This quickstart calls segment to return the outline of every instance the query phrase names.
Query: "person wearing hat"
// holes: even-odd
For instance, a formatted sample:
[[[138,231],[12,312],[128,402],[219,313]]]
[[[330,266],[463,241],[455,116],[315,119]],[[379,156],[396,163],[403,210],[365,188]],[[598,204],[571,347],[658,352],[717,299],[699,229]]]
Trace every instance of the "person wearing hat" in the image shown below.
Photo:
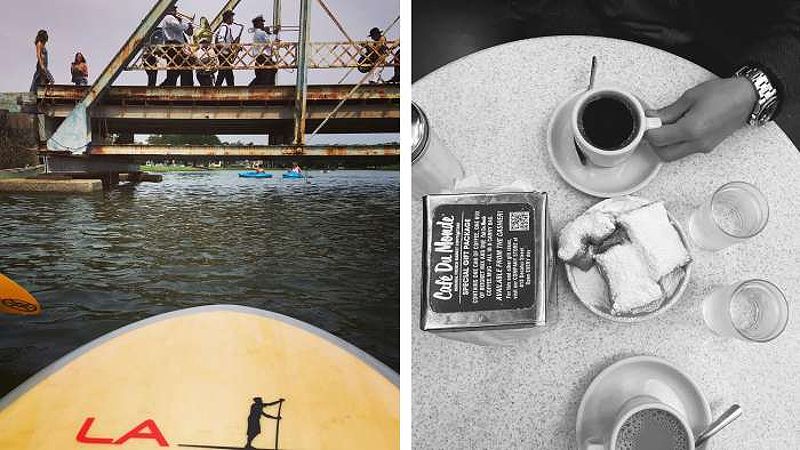
[[[374,69],[371,72],[369,79],[370,84],[380,83],[382,80],[381,76],[382,68],[374,66],[385,62],[385,56],[388,52],[388,48],[386,42],[386,38],[381,30],[377,27],[373,27],[369,33],[369,37],[374,41],[368,49],[368,55],[367,60]]]
[[[383,32],[377,27],[373,27],[369,32],[369,37],[373,39],[373,41],[378,41],[382,39],[385,43],[385,37],[383,36]]]
[[[167,9],[166,14],[159,26],[162,29],[165,36],[165,43],[171,45],[187,45],[187,35],[191,36],[193,32],[192,24],[187,21],[185,22],[177,15],[177,6],[174,4]],[[176,86],[179,76],[181,86],[193,86],[193,72],[189,69],[168,69],[166,79],[162,82],[161,86]],[[170,47],[165,51],[165,56],[171,65],[183,66],[187,64],[190,55],[189,55],[175,47]],[[192,52],[187,48],[187,52]]]
[[[239,52],[239,44],[244,27],[240,24],[234,23],[234,12],[231,10],[226,10],[223,14],[223,22],[218,29],[215,36],[215,42],[217,49],[218,56],[220,60],[220,65],[227,66],[233,65]],[[227,68],[218,70],[218,75],[215,86],[220,86],[225,82],[229,86],[234,86],[235,81],[232,69]]]
[[[253,29],[253,39],[254,49],[258,55],[255,60],[257,66],[262,66],[273,63],[272,54],[272,42],[270,38],[270,32],[269,28],[265,27],[265,20],[261,14],[252,19]],[[254,68],[255,78],[251,81],[250,86],[274,86],[276,77],[277,69],[273,68]]]

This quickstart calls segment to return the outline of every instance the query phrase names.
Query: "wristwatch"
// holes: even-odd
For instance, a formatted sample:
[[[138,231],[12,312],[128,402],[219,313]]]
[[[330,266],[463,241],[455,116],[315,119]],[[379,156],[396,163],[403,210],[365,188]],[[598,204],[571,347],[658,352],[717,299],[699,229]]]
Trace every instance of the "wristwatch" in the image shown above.
[[[748,79],[753,85],[756,91],[758,98],[756,103],[748,119],[748,124],[754,126],[762,126],[772,119],[778,109],[779,101],[777,89],[774,87],[767,74],[756,66],[750,65],[745,65],[735,72],[735,77],[742,77]]]

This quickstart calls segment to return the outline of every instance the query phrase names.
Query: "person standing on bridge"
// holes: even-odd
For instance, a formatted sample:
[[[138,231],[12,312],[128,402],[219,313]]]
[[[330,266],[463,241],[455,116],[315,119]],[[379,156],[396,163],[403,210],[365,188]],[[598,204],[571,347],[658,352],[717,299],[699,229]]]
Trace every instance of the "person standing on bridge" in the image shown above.
[[[373,41],[369,48],[369,56],[368,60],[372,65],[369,81],[370,84],[374,84],[382,82],[381,73],[383,69],[382,65],[385,64],[385,60],[388,53],[388,48],[385,35],[378,27],[373,27],[368,34]]]
[[[252,20],[253,26],[253,38],[254,50],[257,55],[255,61],[258,66],[262,66],[274,63],[272,56],[272,41],[269,36],[270,30],[265,25],[265,20],[261,14]],[[250,86],[274,86],[276,77],[277,69],[273,68],[254,68],[255,78],[251,81]]]
[[[215,68],[218,64],[215,50],[211,44],[210,38],[206,37],[202,37],[199,42],[199,46],[195,53],[195,62],[208,68],[204,69],[197,69],[196,74],[197,80],[200,86],[213,86],[215,77]]]
[[[167,9],[166,15],[159,26],[163,31],[167,44],[172,45],[164,52],[169,65],[185,66],[189,59],[185,53],[187,40],[187,35],[191,36],[193,32],[192,24],[187,22],[185,24],[177,14],[177,6],[174,4]],[[179,76],[181,86],[192,86],[194,74],[192,70],[184,69],[173,69],[167,69],[167,78],[162,82],[161,86],[176,86]]]
[[[239,45],[244,27],[240,24],[234,22],[234,12],[231,10],[226,10],[223,14],[223,22],[218,29],[215,37],[220,65],[227,66],[234,65],[239,52]],[[235,81],[232,68],[219,69],[215,86],[219,87],[225,82],[229,86],[234,86]]]
[[[46,46],[49,39],[48,34],[46,30],[39,30],[35,39],[36,63],[36,67],[30,89],[31,92],[35,92],[39,86],[45,85],[54,84],[54,79],[48,68],[48,54]]]
[[[76,53],[74,61],[71,64],[71,74],[72,82],[77,86],[84,86],[88,85],[88,65],[84,56],[81,52]]]

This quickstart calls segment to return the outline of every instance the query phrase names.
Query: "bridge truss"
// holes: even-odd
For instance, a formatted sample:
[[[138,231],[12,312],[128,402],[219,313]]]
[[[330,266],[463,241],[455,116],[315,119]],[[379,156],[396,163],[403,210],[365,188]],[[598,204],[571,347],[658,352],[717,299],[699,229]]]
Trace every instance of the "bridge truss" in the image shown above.
[[[354,146],[334,146],[330,149],[306,146],[305,135],[306,122],[309,118],[307,73],[309,69],[357,69],[361,72],[378,71],[388,67],[399,67],[399,41],[385,41],[378,45],[372,41],[352,41],[322,0],[316,0],[331,18],[348,41],[337,42],[312,42],[308,40],[310,28],[309,3],[313,0],[300,0],[300,12],[297,41],[276,41],[271,44],[240,44],[204,47],[195,44],[171,45],[147,45],[148,38],[175,0],[158,0],[136,29],[92,85],[79,92],[79,97],[60,106],[53,104],[52,94],[61,90],[46,87],[39,90],[40,115],[50,118],[50,126],[40,126],[51,155],[113,156],[118,159],[127,153],[132,157],[162,153],[172,155],[222,155],[235,158],[238,148],[244,156],[284,154],[303,157],[307,148],[309,157],[354,155],[399,157],[399,148],[396,144],[360,150]],[[257,149],[232,147],[222,151],[199,148],[181,151],[154,148],[150,150],[128,144],[115,149],[96,138],[98,120],[125,119],[124,114],[131,114],[128,105],[131,99],[118,99],[107,105],[105,100],[113,82],[123,70],[212,70],[217,69],[251,70],[260,68],[287,69],[296,70],[296,86],[280,86],[276,88],[290,88],[293,99],[283,98],[280,106],[265,105],[272,113],[249,112],[247,118],[264,119],[273,117],[282,121],[284,139],[273,149],[266,146]],[[388,113],[384,110],[343,108],[344,103],[353,100],[361,103],[363,96],[354,95],[369,73],[356,86],[342,86],[348,93],[335,99],[336,105],[317,102],[319,106],[312,106],[311,121],[318,125],[314,132],[329,122],[336,125],[337,114],[342,114],[344,119],[362,116],[370,120],[397,117],[396,130],[399,131],[399,99],[391,99],[388,107],[398,111]],[[175,116],[174,111],[188,111],[189,118],[201,117],[196,99],[190,104],[174,104],[169,100],[154,110],[146,104],[140,106],[138,116],[131,118],[141,124],[158,124],[159,116],[168,121]],[[216,123],[228,125],[237,118],[228,105],[215,103],[209,114],[221,118]],[[243,100],[243,105],[258,105],[260,96],[275,87],[248,88],[254,97]],[[214,100],[224,97],[226,88],[207,88],[199,95]],[[235,8],[240,0],[228,0],[212,22],[212,27],[219,26],[223,10]],[[288,28],[280,24],[280,0],[273,0],[275,4],[274,29]],[[179,98],[186,88],[164,88],[174,94],[158,91],[158,95]],[[293,123],[293,133],[285,131],[287,121]],[[232,53],[233,57],[221,58],[222,53]],[[153,125],[153,132],[161,132],[160,126]],[[208,127],[203,127],[204,132],[215,133]],[[326,111],[324,120],[320,118],[321,111]],[[295,107],[286,109],[292,102]]]

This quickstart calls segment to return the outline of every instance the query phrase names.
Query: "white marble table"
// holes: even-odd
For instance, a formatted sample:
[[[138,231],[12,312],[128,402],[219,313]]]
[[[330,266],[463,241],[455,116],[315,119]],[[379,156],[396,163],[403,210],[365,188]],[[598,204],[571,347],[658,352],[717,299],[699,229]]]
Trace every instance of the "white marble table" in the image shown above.
[[[635,324],[614,323],[597,318],[578,301],[565,281],[563,267],[559,267],[559,321],[531,344],[514,348],[489,348],[448,340],[419,330],[421,235],[421,203],[413,205],[413,445],[415,449],[481,449],[485,448],[578,449],[574,432],[579,401],[593,377],[613,362],[632,355],[651,355],[665,358],[683,370],[700,386],[715,416],[735,401],[743,407],[744,416],[711,441],[710,449],[800,449],[800,274],[800,153],[779,128],[772,123],[762,129],[741,129],[708,155],[695,155],[665,166],[653,182],[638,193],[644,197],[664,200],[669,210],[684,223],[694,206],[725,182],[739,180],[755,183],[767,196],[771,209],[768,227],[750,242],[710,255],[695,255],[694,275],[683,298],[671,310],[651,321]],[[413,97],[425,110],[434,128],[463,162],[468,175],[478,176],[486,185],[503,185],[522,178],[550,194],[551,212],[556,230],[598,200],[573,189],[557,175],[546,154],[545,140],[547,121],[560,100],[585,85],[592,54],[599,57],[598,83],[624,86],[657,108],[670,103],[688,88],[715,76],[697,65],[660,50],[633,43],[594,37],[551,37],[514,42],[470,55],[426,76],[413,86]],[[717,337],[703,323],[700,307],[703,296],[716,285],[759,276],[771,281],[783,289],[791,304],[790,323],[784,335],[769,344],[753,344]]]

